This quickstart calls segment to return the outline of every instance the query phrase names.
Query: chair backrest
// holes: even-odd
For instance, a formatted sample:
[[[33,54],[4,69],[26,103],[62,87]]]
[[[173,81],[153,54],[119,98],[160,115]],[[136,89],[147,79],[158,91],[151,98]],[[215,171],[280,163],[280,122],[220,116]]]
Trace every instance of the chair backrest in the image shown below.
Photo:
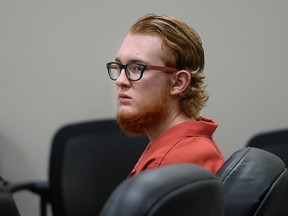
[[[264,150],[250,147],[245,147],[234,153],[224,164],[220,169],[217,174],[225,189],[225,207],[224,216],[273,216],[277,208],[285,187],[287,185],[288,177],[288,172],[283,162],[280,158],[273,154]]]
[[[257,134],[250,139],[247,144],[247,146],[255,147],[258,148],[263,149],[272,153],[276,155],[282,159],[286,166],[287,168],[288,166],[288,129],[280,129],[282,130],[277,130],[264,132]],[[280,216],[287,216],[288,208],[287,202],[288,198],[288,185],[287,185],[282,198],[278,207],[276,211],[275,215]]]
[[[53,215],[56,216],[80,216],[78,215],[93,216],[98,215],[107,198],[117,185],[126,178],[130,172],[148,143],[148,139],[145,137],[129,138],[122,133],[119,127],[114,119],[108,119],[106,120],[101,120],[72,124],[63,127],[58,130],[53,138],[50,159],[49,177],[51,190],[51,199]]]
[[[206,216],[222,216],[224,201],[223,187],[216,176],[207,170],[198,166],[190,164],[178,164],[174,165],[164,166],[158,168],[147,170],[124,181],[114,190],[101,212],[100,216],[179,216],[197,215]]]
[[[11,193],[9,189],[9,188],[6,187],[6,182],[0,177],[0,215],[3,216],[19,216],[19,212],[16,206]]]
[[[250,139],[247,144],[247,146],[255,147],[258,148],[263,149],[272,153],[276,155],[282,159],[286,166],[287,168],[288,164],[288,129],[282,129],[284,130],[264,132],[257,134]]]

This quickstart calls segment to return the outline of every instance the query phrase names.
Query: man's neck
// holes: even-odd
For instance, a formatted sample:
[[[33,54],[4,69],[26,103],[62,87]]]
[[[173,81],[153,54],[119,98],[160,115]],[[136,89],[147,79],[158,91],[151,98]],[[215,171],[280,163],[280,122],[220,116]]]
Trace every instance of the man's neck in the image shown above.
[[[147,132],[145,132],[150,141],[151,142],[152,142],[159,136],[164,132],[170,128],[183,122],[187,122],[187,121],[191,122],[196,120],[195,119],[187,116],[185,113],[181,112],[173,115],[170,115],[165,119],[156,124],[152,125],[150,125],[152,126],[145,131]]]

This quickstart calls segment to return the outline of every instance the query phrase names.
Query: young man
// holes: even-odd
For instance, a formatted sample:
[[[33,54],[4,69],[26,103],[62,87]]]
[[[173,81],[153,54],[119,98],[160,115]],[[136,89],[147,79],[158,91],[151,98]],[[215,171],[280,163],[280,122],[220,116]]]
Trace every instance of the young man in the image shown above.
[[[201,40],[195,30],[180,20],[174,17],[149,14],[137,20],[132,26],[122,43],[114,62],[107,63],[108,76],[116,82],[118,111],[117,112],[117,120],[124,132],[131,136],[146,134],[150,142],[129,176],[132,176],[144,170],[177,163],[191,163],[202,166],[215,174],[224,162],[223,157],[212,136],[217,127],[217,122],[200,116],[200,111],[206,104],[208,97],[204,82],[204,52]]]

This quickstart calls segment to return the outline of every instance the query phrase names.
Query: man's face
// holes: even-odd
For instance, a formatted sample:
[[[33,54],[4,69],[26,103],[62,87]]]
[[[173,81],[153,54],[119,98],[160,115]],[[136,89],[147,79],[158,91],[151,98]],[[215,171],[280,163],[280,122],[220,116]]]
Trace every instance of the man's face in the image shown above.
[[[117,104],[118,106],[117,119],[124,131],[130,135],[136,135],[143,134],[148,128],[165,118],[167,114],[167,107],[169,100],[169,85],[167,73],[155,70],[146,70],[140,80],[136,81],[130,81],[126,76],[124,70],[122,70],[120,75],[116,81],[117,91]],[[122,43],[117,55],[116,60],[122,64],[126,64],[130,62],[134,62],[152,65],[165,66],[163,60],[162,40],[158,37],[154,36],[135,34],[131,35],[129,34]]]

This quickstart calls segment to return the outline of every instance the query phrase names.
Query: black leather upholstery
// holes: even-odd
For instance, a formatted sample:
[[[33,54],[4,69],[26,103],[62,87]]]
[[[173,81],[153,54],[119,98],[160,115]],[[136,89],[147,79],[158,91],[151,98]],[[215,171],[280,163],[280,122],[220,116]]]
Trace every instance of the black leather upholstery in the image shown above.
[[[223,188],[216,176],[210,172],[200,167],[190,164],[179,164],[175,165],[165,166],[145,171],[122,182],[114,191],[106,203],[100,215],[101,216],[176,216],[189,216],[193,215],[210,216],[220,216],[223,212]]]
[[[286,166],[287,169],[288,165],[288,129],[282,129],[280,130],[268,131],[257,134],[250,139],[247,144],[247,146],[255,147],[258,148],[263,149],[272,153],[276,155],[282,159]],[[288,206],[287,202],[288,198],[288,185],[287,185],[282,198],[278,207],[275,215],[280,216],[287,216],[288,214]]]
[[[229,158],[218,172],[217,174],[223,185],[225,190],[225,207],[224,216],[273,216],[288,180],[288,173],[282,160],[272,153],[256,148],[246,147],[236,152]]]

